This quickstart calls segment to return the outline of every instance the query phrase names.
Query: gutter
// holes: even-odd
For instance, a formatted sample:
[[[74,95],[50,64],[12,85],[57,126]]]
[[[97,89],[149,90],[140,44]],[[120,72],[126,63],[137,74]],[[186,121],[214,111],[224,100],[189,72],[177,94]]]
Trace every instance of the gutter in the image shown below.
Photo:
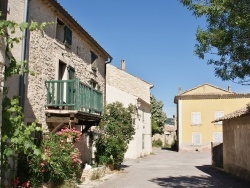
[[[25,97],[26,79],[26,73],[24,71],[24,62],[27,58],[27,44],[28,40],[27,38],[28,34],[28,30],[26,27],[25,30],[23,32],[22,46],[21,55],[21,73],[19,83],[19,91],[20,101],[20,105],[22,108],[22,112],[24,112]],[[28,14],[29,4],[29,0],[25,0],[24,9],[24,22],[28,22]]]
[[[112,62],[113,58],[110,56],[106,62],[105,60],[105,67],[104,74],[105,78],[104,83],[104,106],[106,106],[106,85],[107,81],[106,74],[107,64],[110,64]]]

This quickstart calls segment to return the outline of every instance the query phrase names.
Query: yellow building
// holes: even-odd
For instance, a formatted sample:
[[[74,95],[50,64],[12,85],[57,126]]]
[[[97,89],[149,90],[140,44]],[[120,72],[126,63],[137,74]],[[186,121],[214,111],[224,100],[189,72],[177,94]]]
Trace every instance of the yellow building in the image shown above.
[[[230,85],[227,90],[222,89],[209,84],[204,84],[184,92],[182,93],[179,89],[179,94],[175,96],[174,101],[177,106],[177,129],[178,145],[179,151],[210,151],[211,146],[211,142],[223,142],[222,129],[222,122],[210,123],[214,120],[238,109],[246,106],[246,104],[250,102],[250,94],[242,94],[236,93],[231,91]]]

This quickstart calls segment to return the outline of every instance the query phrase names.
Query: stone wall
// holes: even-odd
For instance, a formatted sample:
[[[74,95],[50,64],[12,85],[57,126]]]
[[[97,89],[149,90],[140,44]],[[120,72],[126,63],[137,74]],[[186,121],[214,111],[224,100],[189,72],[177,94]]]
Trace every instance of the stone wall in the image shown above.
[[[44,108],[45,110],[46,95],[45,80],[58,80],[58,73],[59,61],[61,61],[75,69],[75,76],[82,82],[89,85],[90,80],[94,80],[100,86],[100,90],[104,93],[105,65],[105,60],[101,54],[81,35],[72,24],[68,22],[66,17],[53,9],[40,0],[32,0],[30,4],[29,20],[39,22],[37,23],[48,22],[56,23],[57,18],[59,18],[69,26],[72,30],[72,46],[68,47],[56,39],[56,24],[51,24],[46,27],[44,31],[34,31],[29,33],[29,42],[28,46],[29,66],[30,71],[34,72],[35,76],[29,75],[27,77],[27,87],[26,89],[27,97],[25,101],[25,122],[31,122],[38,118],[39,123],[46,129],[45,117]],[[97,70],[96,72],[92,70],[90,62],[91,62],[91,51],[95,52],[97,56],[98,54]]]
[[[108,66],[107,64],[107,72],[113,73],[111,74],[107,74],[107,84],[112,86],[123,91],[133,95],[136,96],[140,97],[142,99],[146,102],[150,104],[150,89],[152,86],[152,85],[132,75],[109,64]]]

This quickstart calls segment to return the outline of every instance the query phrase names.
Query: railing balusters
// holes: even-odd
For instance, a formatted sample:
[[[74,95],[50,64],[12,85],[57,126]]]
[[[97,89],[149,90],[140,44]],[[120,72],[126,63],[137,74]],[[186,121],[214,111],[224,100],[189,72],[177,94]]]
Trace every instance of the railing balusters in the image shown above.
[[[101,114],[102,110],[102,93],[80,82],[78,78],[74,80],[55,80],[45,81],[45,83],[47,91],[47,102],[46,106],[49,108],[51,107],[56,109],[60,107],[68,107],[67,109],[73,110],[77,110],[89,113],[97,113]]]

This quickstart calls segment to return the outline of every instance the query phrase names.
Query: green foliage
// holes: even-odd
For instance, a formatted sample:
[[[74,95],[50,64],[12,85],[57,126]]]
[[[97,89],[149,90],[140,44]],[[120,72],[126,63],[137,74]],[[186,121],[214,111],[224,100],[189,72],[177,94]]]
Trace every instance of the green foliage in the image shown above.
[[[161,140],[159,138],[158,140],[154,140],[152,143],[152,146],[155,147],[162,147],[163,144]]]
[[[178,0],[198,17],[202,17],[206,18],[207,26],[206,30],[199,28],[197,30],[196,37],[198,44],[195,45],[195,53],[200,58],[204,60],[205,54],[214,54],[215,56],[209,59],[207,63],[213,65],[215,68],[215,75],[223,80],[230,80],[242,84],[249,84],[250,78],[250,8],[248,0],[205,0],[207,1],[199,0]]]
[[[164,126],[166,122],[167,118],[166,114],[163,110],[163,102],[161,101],[157,101],[155,97],[153,96],[151,96],[151,116],[152,114],[151,118],[152,130],[152,135],[153,135],[157,133],[161,134],[163,131]]]
[[[78,149],[73,147],[72,142],[68,142],[67,139],[72,137],[67,134],[50,134],[46,135],[42,142],[41,146],[42,154],[37,157],[33,156],[29,159],[30,163],[30,179],[32,186],[37,187],[41,186],[44,183],[51,183],[55,187],[63,185],[65,182],[75,180],[75,184],[79,179],[81,171],[81,166],[80,153]],[[72,133],[77,131],[71,129]],[[77,135],[82,135],[78,130],[79,134]]]
[[[134,113],[134,108],[131,104],[128,108],[123,107],[123,103],[115,102],[106,106],[102,120],[99,128],[106,133],[99,135],[96,141],[96,148],[97,150],[95,154],[96,156],[96,161],[98,164],[113,165],[116,167],[118,164],[122,163],[124,159],[124,155],[127,150],[129,141],[132,140],[133,136],[135,133],[135,129],[134,129],[132,116]]]
[[[30,126],[26,126],[23,121],[23,115],[21,107],[19,105],[19,101],[17,97],[11,100],[5,97],[3,101],[3,111],[2,113],[3,119],[1,143],[1,156],[2,172],[6,172],[2,174],[4,180],[5,173],[8,172],[14,177],[15,171],[11,164],[11,163],[15,162],[20,155],[24,155],[28,157],[33,156],[38,157],[41,153],[40,149],[35,145],[35,138],[30,135],[37,131],[41,131],[41,127],[38,127],[36,123],[32,123]]]

